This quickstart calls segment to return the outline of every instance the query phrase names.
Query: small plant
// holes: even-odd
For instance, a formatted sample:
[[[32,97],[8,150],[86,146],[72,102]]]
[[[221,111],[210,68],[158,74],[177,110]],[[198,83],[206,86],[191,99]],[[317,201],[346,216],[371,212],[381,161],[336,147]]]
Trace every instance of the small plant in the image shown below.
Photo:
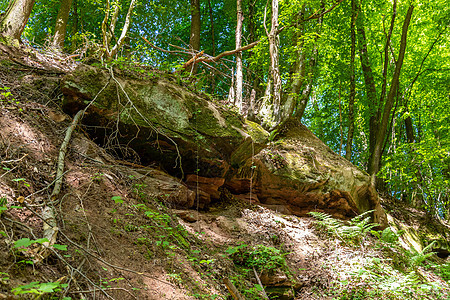
[[[426,260],[431,256],[437,253],[433,252],[427,252],[434,247],[435,242],[434,241],[431,243],[419,252],[412,248],[412,250],[411,254],[409,258],[409,263],[411,267],[415,270]]]
[[[7,201],[6,197],[0,197],[0,216],[4,211],[8,210],[7,205]]]
[[[346,222],[333,218],[332,216],[326,213],[320,212],[311,212],[308,214],[317,219],[316,224],[320,227],[326,230],[329,234],[334,235],[338,237],[343,240],[359,242],[369,233],[374,231],[372,229],[380,225],[378,224],[370,222],[371,217],[366,215],[373,213],[373,209],[357,216]]]
[[[450,282],[450,262],[448,262],[444,264],[438,266],[438,268],[440,275],[445,281]]]
[[[273,247],[261,245],[257,245],[251,248],[246,244],[242,244],[235,247],[229,247],[226,251],[230,256],[234,262],[245,267],[254,268],[260,271],[269,271],[277,269],[285,270],[286,268],[285,254],[282,254],[280,250]]]
[[[10,277],[8,273],[4,272],[0,272],[0,284],[5,284],[9,283],[10,279]]]
[[[16,179],[12,179],[12,181],[16,182],[19,188],[22,187],[30,187],[31,185],[27,182],[25,178],[14,178]]]
[[[91,180],[97,183],[100,183],[104,175],[105,174],[101,173],[98,172],[94,174],[91,178]]]
[[[15,295],[32,294],[41,295],[49,293],[55,293],[60,292],[63,288],[67,288],[68,284],[63,284],[59,282],[49,282],[45,283],[35,282],[31,282],[31,283],[14,288],[10,291]],[[67,300],[72,299],[69,297],[64,297],[63,300]]]

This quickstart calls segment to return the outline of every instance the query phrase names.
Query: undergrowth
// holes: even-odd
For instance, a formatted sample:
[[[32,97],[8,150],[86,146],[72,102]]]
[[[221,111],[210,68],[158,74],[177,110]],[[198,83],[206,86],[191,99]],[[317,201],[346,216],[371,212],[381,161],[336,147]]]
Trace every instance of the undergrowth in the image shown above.
[[[442,299],[450,299],[448,293],[439,281],[430,281],[426,276],[423,270],[435,268],[437,274],[447,281],[450,279],[450,264],[436,265],[431,258],[435,253],[430,251],[433,247],[433,242],[421,251],[417,251],[412,247],[408,249],[403,248],[399,241],[404,232],[400,231],[395,232],[389,227],[380,232],[373,229],[380,225],[370,222],[369,211],[348,221],[337,220],[327,213],[315,212],[309,214],[316,219],[315,223],[319,230],[325,231],[330,237],[338,238],[347,246],[360,248],[364,250],[370,245],[374,251],[366,251],[366,255],[362,260],[349,262],[349,267],[337,271],[340,279],[335,281],[328,293],[333,299]]]

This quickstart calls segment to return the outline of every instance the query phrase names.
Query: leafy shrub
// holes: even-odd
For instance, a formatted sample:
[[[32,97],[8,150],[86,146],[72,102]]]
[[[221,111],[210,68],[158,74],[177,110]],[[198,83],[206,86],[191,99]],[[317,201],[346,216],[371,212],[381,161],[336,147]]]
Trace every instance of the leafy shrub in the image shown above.
[[[235,247],[229,247],[226,251],[230,256],[235,263],[242,266],[250,268],[254,268],[260,271],[269,271],[277,269],[286,270],[286,262],[284,257],[285,255],[280,250],[270,246],[258,245],[251,247],[245,244],[240,245]]]

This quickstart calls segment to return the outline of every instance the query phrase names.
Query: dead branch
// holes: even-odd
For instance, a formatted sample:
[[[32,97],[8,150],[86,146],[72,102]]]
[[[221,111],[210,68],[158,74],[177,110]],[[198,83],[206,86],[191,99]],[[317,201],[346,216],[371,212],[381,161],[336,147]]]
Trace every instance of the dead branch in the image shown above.
[[[56,241],[57,234],[59,230],[56,220],[55,213],[53,207],[50,203],[54,201],[58,197],[60,193],[63,179],[64,170],[65,158],[67,151],[68,146],[71,139],[72,134],[79,121],[82,117],[85,111],[80,110],[75,116],[71,124],[67,129],[66,134],[60,149],[58,160],[56,178],[58,178],[55,183],[53,191],[51,195],[49,203],[43,208],[42,217],[45,221],[43,227],[43,238],[47,238],[48,242],[44,242],[41,249],[34,262],[37,263],[41,261],[47,257],[50,253],[49,249]]]
[[[153,48],[157,50],[161,51],[165,53],[174,54],[178,54],[176,55],[183,54],[188,55],[189,53],[190,52],[182,51],[173,51],[164,49],[159,47],[155,45],[149,41],[144,37],[142,37],[143,40]]]
[[[224,278],[223,281],[224,283],[227,287],[230,293],[235,300],[245,300],[245,299],[239,292],[233,284],[229,279],[230,278]]]
[[[237,49],[223,52],[215,57],[202,57],[197,60],[196,63],[203,62],[203,61],[210,62],[216,62],[223,57],[235,54],[239,52],[245,51],[250,49],[256,46],[260,41],[256,41],[252,43]]]
[[[182,66],[182,69],[185,69],[189,66],[194,63],[195,64],[197,59],[203,55],[204,54],[204,50],[202,50],[202,51],[196,54],[188,61]]]
[[[261,286],[263,295],[263,298],[269,300],[269,298],[266,293],[259,277],[257,273],[255,268],[253,266],[253,269],[254,273],[259,285]]]

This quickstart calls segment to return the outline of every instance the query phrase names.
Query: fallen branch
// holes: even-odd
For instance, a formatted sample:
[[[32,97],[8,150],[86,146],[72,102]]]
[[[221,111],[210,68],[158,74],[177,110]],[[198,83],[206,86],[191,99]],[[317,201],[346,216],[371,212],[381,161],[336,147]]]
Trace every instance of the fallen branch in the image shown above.
[[[197,59],[203,55],[204,53],[203,49],[202,51],[196,54],[188,61],[182,66],[182,69],[187,69],[187,67],[194,63],[195,64]],[[180,68],[179,72],[181,70]]]
[[[44,259],[50,254],[49,247],[55,244],[57,236],[59,229],[56,220],[55,213],[51,204],[58,197],[60,193],[63,179],[65,158],[67,151],[68,146],[71,139],[72,134],[79,121],[84,114],[84,110],[80,110],[75,116],[71,124],[67,129],[66,134],[60,149],[59,153],[56,176],[57,180],[55,182],[54,188],[50,197],[49,203],[43,208],[42,217],[45,221],[43,225],[43,237],[49,241],[43,243],[42,247],[34,261],[34,263],[38,263]]]
[[[233,299],[238,300],[245,300],[245,299],[239,292],[233,284],[228,278],[224,278],[223,282],[227,287],[230,293],[233,298]]]
[[[269,298],[266,293],[263,286],[261,281],[257,273],[255,268],[253,266],[253,269],[254,273],[259,285],[261,286],[263,295],[263,298],[269,300]]]

